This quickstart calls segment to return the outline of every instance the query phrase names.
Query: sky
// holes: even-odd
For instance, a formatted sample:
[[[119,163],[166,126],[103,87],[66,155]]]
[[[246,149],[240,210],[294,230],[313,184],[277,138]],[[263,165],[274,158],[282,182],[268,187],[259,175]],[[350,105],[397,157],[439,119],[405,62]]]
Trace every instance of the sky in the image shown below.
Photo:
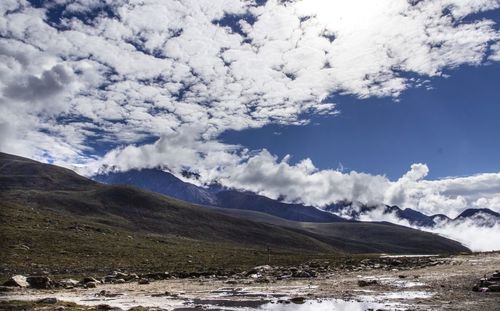
[[[500,104],[500,64],[493,63],[485,66],[463,67],[448,71],[449,78],[437,77],[428,82],[432,89],[422,88],[409,89],[396,99],[390,98],[375,98],[359,99],[354,96],[337,95],[332,97],[341,113],[334,117],[311,116],[310,125],[300,126],[268,125],[261,128],[241,131],[227,131],[221,135],[221,140],[227,143],[243,145],[251,149],[260,149],[265,148],[280,157],[291,154],[292,162],[309,157],[319,169],[337,168],[346,171],[353,170],[376,174],[384,174],[391,179],[397,179],[408,170],[411,164],[420,162],[428,164],[430,171],[427,178],[434,179],[500,171]]]
[[[0,150],[75,169],[82,174],[163,166],[181,178],[183,170],[198,173],[194,183],[204,185],[217,181],[227,187],[252,191],[274,198],[321,207],[342,199],[370,204],[394,204],[431,214],[442,213],[454,216],[469,207],[486,207],[500,212],[499,80],[500,42],[498,0],[369,0],[335,1],[308,0],[284,1],[207,0],[105,0],[49,1],[2,0],[0,10]]]

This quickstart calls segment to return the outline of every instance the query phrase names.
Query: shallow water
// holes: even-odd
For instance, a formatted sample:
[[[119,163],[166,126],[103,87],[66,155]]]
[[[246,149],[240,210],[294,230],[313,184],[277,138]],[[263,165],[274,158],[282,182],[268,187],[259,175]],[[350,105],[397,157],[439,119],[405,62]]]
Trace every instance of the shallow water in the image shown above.
[[[326,299],[322,300],[312,300],[306,301],[302,304],[285,304],[269,303],[262,306],[259,310],[280,311],[334,311],[363,311],[371,309],[386,308],[390,306],[384,304],[369,302],[349,301],[338,299]]]
[[[99,291],[80,290],[58,291],[50,293],[29,292],[0,297],[1,300],[35,300],[48,297],[54,297],[62,301],[68,301],[83,305],[93,306],[104,304],[126,310],[136,306],[140,306],[180,311],[191,310],[199,310],[200,305],[206,310],[232,310],[303,311],[320,311],[324,310],[357,311],[383,308],[391,311],[405,305],[391,300],[409,299],[415,297],[427,297],[426,292],[412,292],[384,294],[371,296],[368,290],[355,298],[360,301],[330,298],[322,299],[298,299],[294,302],[291,297],[307,297],[306,291],[314,291],[315,286],[278,286],[273,288],[272,293],[268,288],[260,287],[220,288],[210,291],[200,292],[175,296],[155,294],[147,291],[128,290],[117,292],[108,292],[108,297],[99,295]]]
[[[395,255],[386,255],[384,254],[379,256],[381,258],[411,258],[430,257],[436,257],[440,255],[434,254],[419,254]]]

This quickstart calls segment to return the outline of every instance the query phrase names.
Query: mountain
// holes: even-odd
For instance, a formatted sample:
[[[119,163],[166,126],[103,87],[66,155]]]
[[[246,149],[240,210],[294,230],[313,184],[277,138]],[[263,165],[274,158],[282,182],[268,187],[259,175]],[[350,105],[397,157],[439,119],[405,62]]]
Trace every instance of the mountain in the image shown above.
[[[217,206],[225,208],[249,210],[265,213],[285,219],[294,221],[307,222],[321,222],[325,223],[330,222],[345,222],[346,220],[333,214],[310,206],[306,206],[299,204],[290,204],[284,203],[262,196],[251,193],[232,190],[227,190],[225,191],[221,191],[216,194],[217,200]]]
[[[140,170],[131,170],[124,172],[111,172],[107,174],[101,174],[91,177],[97,181],[108,184],[128,185],[137,187],[146,190],[162,194],[192,203],[235,209],[251,210],[266,213],[289,220],[307,222],[331,222],[346,221],[345,219],[310,206],[306,206],[299,204],[288,204],[249,192],[244,192],[232,190],[225,190],[224,188],[206,189],[183,181],[171,174],[159,169],[144,169]]]
[[[478,226],[487,227],[492,227],[500,223],[500,213],[491,210],[486,208],[482,208],[478,209],[476,208],[472,208],[464,211],[454,219],[453,218],[452,222],[456,222],[471,221]]]
[[[453,219],[443,214],[439,214],[428,216],[422,213],[409,208],[403,209],[397,206],[381,205],[377,205],[371,206],[358,203],[344,202],[340,202],[327,206],[324,208],[324,210],[349,219],[358,220],[363,219],[380,220],[384,219],[390,221],[393,216],[395,218],[394,222],[402,221],[406,221],[413,226],[430,228],[445,223],[450,223],[468,220],[474,221],[477,226],[491,226],[500,221],[500,214],[489,209],[476,209],[472,208],[464,210],[460,215]]]
[[[182,200],[198,204],[211,205],[215,205],[217,200],[214,194],[209,191],[190,183],[185,182],[169,173],[159,169],[144,169],[140,170],[135,169],[124,172],[112,172],[105,174],[99,174],[92,177],[95,181],[108,184],[116,184],[134,186],[146,190],[162,194]]]
[[[474,208],[471,208],[464,211],[454,219],[469,218],[483,214],[484,215],[500,218],[500,213],[495,212],[489,209],[485,208],[478,209]]]
[[[433,220],[433,222],[436,224],[441,222],[445,222],[453,220],[447,216],[443,214],[436,214],[429,217]]]
[[[381,214],[389,216],[391,215],[401,220],[407,220],[411,225],[429,227],[434,225],[432,218],[410,208],[402,209],[397,206],[381,205],[373,205],[373,206],[357,203],[354,204],[350,202],[337,202],[339,203],[328,205],[323,209],[336,215],[340,215],[349,219],[359,220],[363,216],[368,216],[371,214]]]
[[[306,258],[321,258],[348,253],[447,253],[468,252],[467,248],[456,242],[430,233],[385,223],[369,223],[343,222],[326,224],[293,222],[278,218],[280,222],[275,224],[272,216],[262,213],[260,217],[252,217],[259,212],[245,211],[231,215],[238,210],[222,208],[210,208],[185,202],[129,186],[100,184],[80,176],[70,170],[11,155],[0,153],[0,249],[1,272],[41,271],[40,269],[60,269],[51,273],[62,273],[100,269],[106,272],[110,269],[126,268],[133,269],[156,269],[199,270],[205,267],[220,267],[247,266],[265,263],[267,247],[271,247],[276,265],[302,261]]]

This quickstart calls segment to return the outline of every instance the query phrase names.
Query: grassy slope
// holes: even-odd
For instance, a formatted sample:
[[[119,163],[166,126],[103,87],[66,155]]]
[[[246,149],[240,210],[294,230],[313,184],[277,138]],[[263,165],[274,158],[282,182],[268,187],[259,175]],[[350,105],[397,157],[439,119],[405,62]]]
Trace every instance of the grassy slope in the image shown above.
[[[273,264],[295,264],[309,259],[330,257],[342,251],[363,252],[408,252],[406,245],[411,245],[414,241],[425,241],[409,252],[453,252],[465,250],[454,242],[417,231],[386,225],[374,227],[370,224],[337,224],[343,226],[321,229],[309,228],[310,224],[292,223],[286,226],[254,221],[244,218],[227,215],[216,210],[190,204],[133,188],[120,186],[108,186],[95,183],[68,170],[9,155],[0,154],[0,259],[2,273],[39,271],[46,269],[53,273],[74,273],[86,271],[100,271],[104,273],[117,268],[124,268],[136,271],[145,270],[203,270],[221,268],[238,268],[267,262],[266,248],[269,244],[273,251]],[[407,233],[409,240],[396,239],[400,233]],[[358,231],[361,229],[374,236],[371,240]]]

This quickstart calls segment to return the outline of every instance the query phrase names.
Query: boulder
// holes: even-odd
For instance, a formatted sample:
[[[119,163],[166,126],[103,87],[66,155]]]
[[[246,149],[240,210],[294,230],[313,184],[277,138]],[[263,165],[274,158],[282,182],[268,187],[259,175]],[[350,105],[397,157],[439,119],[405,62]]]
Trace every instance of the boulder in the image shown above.
[[[26,277],[21,275],[15,275],[13,276],[2,285],[4,286],[15,287],[19,287],[24,288],[29,286],[29,284]]]
[[[138,284],[139,284],[143,285],[148,284],[150,283],[148,279],[144,278],[142,278],[138,280]]]
[[[47,276],[31,276],[27,277],[27,279],[28,284],[29,282],[30,287],[37,289],[50,289],[54,287],[54,282]]]
[[[87,288],[96,288],[98,283],[96,282],[88,282],[84,284],[84,287]]]
[[[376,285],[378,285],[378,281],[376,280],[358,280],[358,286],[361,287]]]

